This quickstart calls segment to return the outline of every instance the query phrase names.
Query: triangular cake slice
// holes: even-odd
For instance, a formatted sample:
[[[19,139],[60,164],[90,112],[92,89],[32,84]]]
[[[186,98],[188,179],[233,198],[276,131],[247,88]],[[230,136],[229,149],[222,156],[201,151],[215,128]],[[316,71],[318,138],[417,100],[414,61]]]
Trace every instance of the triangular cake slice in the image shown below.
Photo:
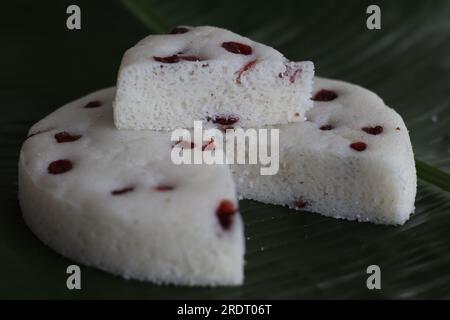
[[[224,29],[206,26],[204,27],[178,27],[169,34],[148,36],[125,53],[119,71],[117,83],[117,92],[114,103],[114,118],[116,127],[120,129],[142,129],[165,130],[181,128],[193,128],[194,119],[224,125],[237,125],[245,127],[255,127],[301,121],[305,119],[305,112],[313,105],[310,99],[314,72],[313,62],[289,62],[279,51]]]
[[[239,213],[234,184],[229,170],[226,166],[214,165],[174,165],[170,160],[170,153],[174,143],[170,141],[170,135],[162,132],[118,131],[113,124],[111,100],[114,94],[114,88],[96,92],[66,105],[46,117],[31,128],[29,137],[22,147],[19,163],[19,199],[25,221],[32,231],[46,244],[61,254],[82,263],[125,277],[155,282],[188,285],[237,285],[243,282],[243,260],[244,250],[243,227]]]
[[[306,122],[271,127],[280,129],[280,163],[279,172],[275,175],[261,176],[259,165],[233,165],[232,169],[239,193],[243,198],[253,199],[267,203],[286,205],[292,208],[315,212],[331,217],[385,224],[403,224],[414,210],[414,203],[416,192],[416,173],[413,153],[408,131],[401,117],[392,109],[385,105],[382,99],[372,92],[359,86],[339,81],[316,78],[313,96],[314,106],[307,114]]]

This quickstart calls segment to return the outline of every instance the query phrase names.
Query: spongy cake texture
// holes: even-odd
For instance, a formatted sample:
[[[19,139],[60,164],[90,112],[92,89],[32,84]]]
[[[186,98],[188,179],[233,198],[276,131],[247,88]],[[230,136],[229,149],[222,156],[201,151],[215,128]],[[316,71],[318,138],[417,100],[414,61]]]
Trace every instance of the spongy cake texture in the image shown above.
[[[114,102],[114,118],[116,127],[120,129],[142,129],[165,130],[181,128],[192,128],[195,120],[234,124],[246,127],[258,127],[263,125],[280,124],[305,120],[305,112],[313,106],[310,99],[313,82],[314,67],[312,62],[289,62],[279,51],[224,29],[213,27],[182,27],[183,33],[148,36],[125,53],[120,67],[117,83],[117,92]]]

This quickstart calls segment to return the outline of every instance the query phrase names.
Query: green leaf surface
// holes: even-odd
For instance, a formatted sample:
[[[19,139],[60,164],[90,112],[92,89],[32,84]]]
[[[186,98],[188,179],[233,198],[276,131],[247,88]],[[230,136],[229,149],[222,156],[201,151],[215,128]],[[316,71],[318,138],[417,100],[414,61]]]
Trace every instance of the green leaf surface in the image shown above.
[[[371,2],[351,0],[347,1],[290,0],[236,1],[123,0],[119,1],[25,1],[5,2],[0,13],[0,34],[3,41],[0,53],[0,106],[4,113],[0,120],[0,197],[2,205],[0,229],[0,298],[359,298],[450,298],[450,95],[450,1],[378,1],[382,14],[382,30],[370,31],[366,28],[366,8]],[[292,60],[309,59],[314,61],[318,75],[354,82],[375,91],[403,117],[409,129],[415,153],[419,180],[415,215],[402,227],[379,226],[326,218],[316,214],[294,212],[286,208],[243,200],[240,205],[245,224],[247,250],[244,286],[232,288],[196,288],[153,285],[119,278],[92,268],[82,267],[82,291],[66,290],[66,267],[73,262],[58,255],[36,239],[23,222],[17,200],[17,163],[20,147],[28,129],[32,124],[64,103],[96,89],[114,84],[122,53],[146,34],[164,32],[179,24],[222,26],[275,47]],[[65,26],[66,7],[74,2],[82,8],[82,31],[68,31]],[[370,291],[366,287],[366,267],[372,264],[380,265],[382,272],[382,289]]]

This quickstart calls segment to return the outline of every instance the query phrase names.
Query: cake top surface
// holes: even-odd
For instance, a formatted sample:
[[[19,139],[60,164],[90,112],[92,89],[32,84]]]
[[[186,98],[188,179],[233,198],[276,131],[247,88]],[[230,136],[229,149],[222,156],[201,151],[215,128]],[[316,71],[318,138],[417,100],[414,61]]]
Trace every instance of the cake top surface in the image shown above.
[[[332,152],[342,154],[350,154],[365,157],[374,157],[380,159],[395,158],[399,154],[411,156],[411,145],[407,129],[401,117],[391,108],[385,105],[384,101],[376,94],[359,86],[341,81],[320,78],[316,78],[312,97],[315,106],[306,113],[307,122],[303,124],[289,124],[282,127],[281,134],[284,138],[285,147],[297,143],[301,143],[309,148],[317,148],[322,149],[326,152]],[[284,143],[280,141],[280,148]],[[313,127],[317,130],[309,130]]]
[[[276,50],[270,47],[234,33],[225,29],[208,26],[193,27],[187,26],[180,26],[171,31],[169,34],[151,35],[144,38],[126,52],[122,64],[127,64],[143,62],[168,63],[175,63],[187,61],[208,61],[219,60],[228,62],[233,61],[240,63],[256,60],[285,60],[284,56]]]

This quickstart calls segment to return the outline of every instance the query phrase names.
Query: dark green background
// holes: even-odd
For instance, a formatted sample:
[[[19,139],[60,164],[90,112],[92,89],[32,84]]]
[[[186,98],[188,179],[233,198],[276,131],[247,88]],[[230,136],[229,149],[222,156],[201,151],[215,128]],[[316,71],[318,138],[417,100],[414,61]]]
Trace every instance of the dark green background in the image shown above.
[[[382,11],[382,30],[368,31],[365,26],[367,1],[255,1],[171,1],[167,0],[149,1],[125,0],[121,2],[109,1],[9,1],[0,4],[0,106],[3,113],[0,119],[0,195],[1,199],[0,224],[0,298],[445,298],[450,296],[450,1],[378,1]],[[402,227],[379,226],[337,220],[306,213],[296,214],[285,208],[244,201],[240,202],[247,235],[246,278],[244,286],[235,288],[195,288],[163,286],[124,280],[91,268],[82,267],[82,291],[68,291],[65,285],[65,268],[73,262],[61,257],[40,243],[24,225],[17,202],[17,161],[20,147],[28,129],[33,123],[63,104],[91,91],[114,84],[117,70],[123,52],[146,34],[166,31],[177,24],[214,25],[225,27],[276,47],[292,60],[309,59],[315,61],[317,74],[358,83],[378,93],[403,116],[408,126],[416,155],[419,180],[416,215]],[[369,291],[366,287],[366,267],[371,264],[379,264],[382,271],[382,291]],[[68,31],[65,26],[68,4],[78,4],[82,11],[82,31]]]

